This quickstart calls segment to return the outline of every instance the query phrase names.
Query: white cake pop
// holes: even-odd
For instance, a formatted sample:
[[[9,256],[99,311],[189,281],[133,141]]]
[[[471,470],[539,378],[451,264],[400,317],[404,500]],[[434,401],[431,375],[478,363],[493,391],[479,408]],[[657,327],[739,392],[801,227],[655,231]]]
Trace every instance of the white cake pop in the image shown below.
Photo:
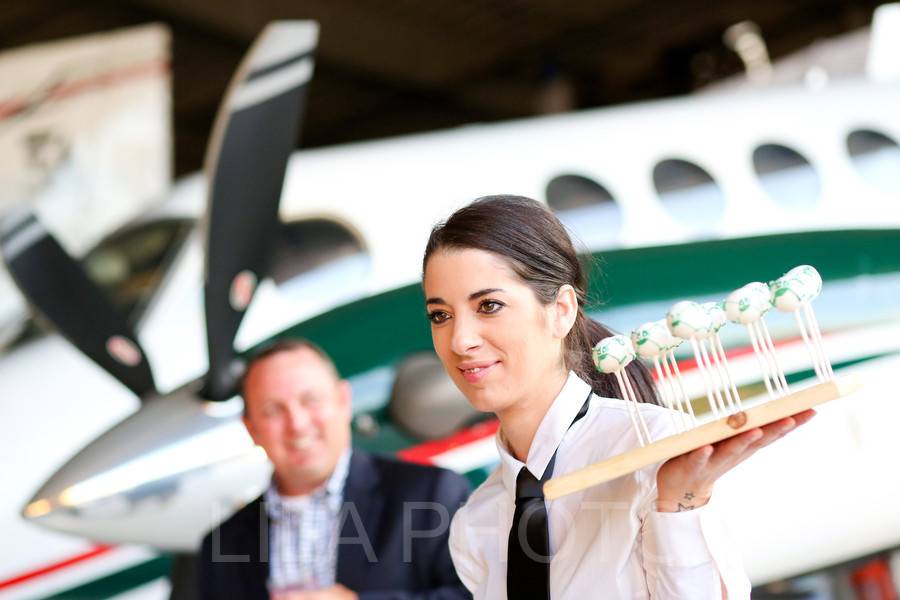
[[[637,355],[646,358],[656,357],[668,350],[674,340],[664,320],[658,320],[645,323],[632,331],[631,336],[631,340]]]
[[[737,289],[726,297],[724,304],[724,308],[728,319],[735,323],[746,324],[759,321],[771,307],[770,293],[767,285],[760,282],[754,282]]]
[[[668,338],[666,346],[666,351],[670,352],[676,349],[684,342],[684,338],[674,335],[669,329],[668,324],[668,320],[665,318],[658,321],[666,330],[668,334]]]
[[[708,302],[702,304],[701,306],[708,314],[712,323],[711,331],[716,334],[727,322],[727,316],[725,311],[723,302]]]
[[[681,301],[672,306],[667,315],[667,325],[672,335],[685,339],[703,339],[712,333],[712,320],[709,314],[698,303],[691,301]]]
[[[756,310],[764,315],[772,308],[770,291],[768,285],[762,282],[752,282],[744,286]]]
[[[770,296],[772,305],[778,310],[782,312],[793,312],[800,308],[807,299],[809,294],[807,282],[801,279],[785,275],[770,284]]]
[[[799,279],[805,282],[807,295],[806,299],[810,301],[816,298],[821,291],[823,282],[821,276],[815,268],[809,265],[800,265],[790,270],[785,276]]]
[[[615,373],[620,371],[636,358],[635,350],[629,338],[623,335],[615,335],[603,339],[595,345],[592,354],[592,358],[597,370],[603,373]]]

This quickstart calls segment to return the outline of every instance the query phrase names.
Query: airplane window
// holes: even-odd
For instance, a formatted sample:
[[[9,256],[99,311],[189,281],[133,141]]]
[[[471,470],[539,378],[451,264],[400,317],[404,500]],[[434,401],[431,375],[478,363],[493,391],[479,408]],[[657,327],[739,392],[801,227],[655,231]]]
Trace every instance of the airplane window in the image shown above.
[[[754,169],[764,190],[779,205],[793,210],[813,209],[818,202],[821,192],[821,181],[815,169],[805,157],[791,148],[778,144],[764,144],[755,149],[752,156]]]
[[[666,159],[658,163],[653,169],[653,182],[661,203],[675,219],[695,232],[705,234],[713,234],[725,211],[725,197],[720,187],[706,170],[695,164],[681,159]]]
[[[320,218],[292,222],[283,225],[273,257],[271,275],[277,284],[281,284],[297,276],[329,263],[359,255],[365,252],[363,244],[353,232],[338,222]]]
[[[600,204],[607,204],[614,201],[612,196],[606,188],[593,180],[579,175],[567,174],[555,177],[548,183],[546,190],[547,203],[556,213]]]
[[[105,239],[86,255],[82,264],[89,276],[106,291],[113,303],[133,321],[137,318],[143,306],[156,290],[170,262],[193,226],[193,221],[188,219],[168,219],[142,224],[120,231]]]
[[[897,193],[900,189],[900,147],[896,141],[881,133],[871,130],[854,130],[846,137],[847,149],[852,163],[864,181],[887,192]]]
[[[546,198],[549,206],[572,234],[589,248],[602,247],[609,244],[612,238],[618,234],[622,225],[622,216],[621,209],[607,189],[592,179],[574,174],[565,174],[553,178],[546,187]]]

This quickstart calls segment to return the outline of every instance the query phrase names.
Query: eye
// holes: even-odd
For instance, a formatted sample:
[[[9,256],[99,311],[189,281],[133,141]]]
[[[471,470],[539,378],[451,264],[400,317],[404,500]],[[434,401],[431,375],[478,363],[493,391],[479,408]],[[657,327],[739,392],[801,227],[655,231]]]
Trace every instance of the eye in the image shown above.
[[[493,314],[499,312],[505,305],[499,301],[493,300],[485,300],[480,303],[479,308],[479,312],[486,314]]]
[[[273,403],[271,403],[264,406],[261,412],[264,418],[274,418],[280,413],[281,409],[280,405]]]
[[[428,312],[427,317],[434,325],[438,325],[443,323],[451,318],[445,311],[436,310]]]
[[[322,404],[323,395],[320,393],[309,393],[302,398],[301,401],[302,406],[307,407],[307,408],[316,406]]]

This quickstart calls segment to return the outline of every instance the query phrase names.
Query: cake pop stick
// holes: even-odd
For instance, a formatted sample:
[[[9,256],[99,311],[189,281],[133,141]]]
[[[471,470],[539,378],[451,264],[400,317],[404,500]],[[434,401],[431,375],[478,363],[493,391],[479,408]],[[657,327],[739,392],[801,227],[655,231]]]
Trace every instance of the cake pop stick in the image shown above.
[[[760,342],[775,378],[774,382],[783,395],[789,392],[785,377],[765,321],[765,315],[772,307],[769,286],[761,282],[753,282],[744,286],[752,301],[757,306],[760,313],[760,318],[754,322]]]
[[[690,341],[698,368],[704,381],[706,388],[708,402],[713,413],[717,417],[726,412],[725,406],[720,392],[710,372],[711,366],[707,361],[707,357],[697,342],[709,336],[712,329],[712,323],[709,315],[697,302],[683,301],[675,304],[667,314],[667,322],[670,331],[673,335]]]
[[[632,344],[638,356],[652,360],[657,377],[660,396],[665,406],[669,411],[674,425],[677,431],[682,431],[689,427],[687,417],[677,399],[677,391],[671,378],[666,376],[661,367],[660,356],[664,354],[672,338],[664,321],[654,321],[643,324],[631,332]]]
[[[815,373],[820,380],[825,380],[825,373],[823,369],[819,352],[805,322],[804,315],[802,311],[803,304],[808,296],[807,283],[800,278],[790,277],[786,274],[770,284],[771,301],[774,307],[781,312],[792,313],[795,317],[801,336],[809,353]]]
[[[681,373],[674,355],[674,351],[683,341],[682,339],[672,335],[672,339],[677,341],[668,348],[667,352],[663,354],[662,359],[663,369],[672,382],[673,380],[673,389],[677,389],[676,399],[679,400],[679,407],[683,412],[682,403],[687,409],[687,413],[689,414],[690,424],[693,427],[697,425],[697,420],[688,394],[682,378]],[[677,381],[677,388],[674,384]]]
[[[804,304],[804,310],[814,339],[820,355],[820,359],[825,371],[825,378],[830,380],[834,378],[833,369],[829,359],[826,354],[820,327],[817,319],[810,303]]]
[[[810,331],[813,344],[819,355],[824,378],[830,380],[834,378],[832,366],[827,356],[819,324],[811,303],[821,293],[822,285],[822,278],[816,269],[809,265],[801,265],[790,270],[786,276],[798,278],[805,283],[805,295],[803,305],[803,309]]]
[[[706,303],[702,305],[710,314],[713,324],[713,334],[710,339],[711,352],[723,378],[723,386],[729,398],[730,405],[735,412],[743,409],[739,393],[733,379],[726,355],[718,332],[727,324],[727,316],[724,307],[724,301]]]
[[[745,325],[762,373],[764,383],[770,399],[783,395],[777,375],[772,366],[768,354],[768,348],[763,346],[758,332],[755,326],[757,322],[761,320],[771,305],[770,301],[762,302],[757,286],[749,284],[734,291],[725,300],[724,307],[728,319],[732,322]]]
[[[623,398],[626,402],[631,420],[640,445],[643,446],[653,441],[648,428],[639,408],[637,399],[625,368],[630,363],[635,359],[636,354],[629,338],[621,335],[615,335],[603,339],[594,346],[592,356],[595,367],[602,373],[610,373],[615,376]]]
[[[701,305],[710,317],[711,326],[710,331],[706,338],[700,340],[699,345],[704,359],[710,367],[717,389],[727,405],[726,412],[733,413],[737,411],[737,405],[729,383],[729,376],[727,372],[727,362],[723,362],[716,349],[716,340],[718,340],[718,331],[728,322],[724,310],[716,302],[709,302]]]
[[[715,375],[702,339],[690,338],[690,342],[698,361],[698,365],[705,379],[705,382],[715,401],[715,405],[716,409],[713,413],[718,417],[726,415],[728,412],[723,399],[720,388],[719,383],[716,379]]]
[[[788,387],[785,375],[778,359],[776,351],[769,331],[764,319],[761,319],[754,324],[759,334],[761,343],[765,349],[767,358],[776,377],[775,382],[777,386],[783,394],[788,394]]]
[[[821,381],[833,379],[833,372],[829,361],[826,356],[819,326],[810,302],[821,292],[822,281],[817,271],[812,266],[802,265],[793,269],[769,285],[772,304],[780,311],[793,313],[803,340],[809,352],[814,370]]]

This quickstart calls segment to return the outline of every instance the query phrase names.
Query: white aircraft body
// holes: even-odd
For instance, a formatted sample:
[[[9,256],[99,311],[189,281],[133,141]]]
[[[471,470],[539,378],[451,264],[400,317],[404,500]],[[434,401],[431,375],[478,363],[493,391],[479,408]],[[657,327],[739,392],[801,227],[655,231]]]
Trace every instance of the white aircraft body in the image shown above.
[[[839,563],[863,554],[900,545],[900,485],[886,474],[888,457],[900,451],[900,441],[890,430],[898,409],[887,394],[900,361],[900,149],[883,141],[900,140],[900,86],[857,80],[834,82],[823,92],[800,87],[676,99],[299,152],[291,158],[280,204],[280,219],[303,235],[326,230],[325,241],[305,255],[303,246],[276,268],[284,277],[261,284],[234,343],[240,351],[284,330],[322,335],[334,329],[326,344],[354,385],[356,415],[370,414],[387,404],[396,364],[423,344],[405,338],[404,330],[382,331],[384,298],[414,296],[421,269],[421,255],[430,227],[475,196],[511,192],[550,202],[588,252],[610,255],[610,265],[640,266],[642,273],[619,287],[598,316],[621,331],[662,315],[670,302],[687,297],[714,299],[754,278],[773,279],[808,255],[821,258],[826,285],[817,307],[832,362],[863,373],[869,387],[854,397],[832,403],[804,429],[735,470],[718,492],[754,582],[763,582]],[[119,457],[97,457],[106,466],[87,479],[70,474],[53,489],[70,504],[53,505],[38,491],[64,462],[138,408],[138,398],[56,335],[43,335],[12,350],[0,362],[0,418],[6,424],[3,446],[24,459],[3,461],[2,481],[14,482],[0,499],[5,544],[0,559],[0,598],[47,595],[116,572],[136,573],[132,590],[153,598],[165,593],[158,550],[194,549],[203,533],[231,509],[259,493],[268,479],[268,466],[239,424],[240,399],[210,405],[165,398],[184,425],[172,444],[148,455],[137,424],[118,433],[132,441]],[[203,242],[198,227],[164,251],[163,275],[136,327],[160,393],[173,391],[207,371],[203,310]],[[195,221],[204,208],[205,180],[196,175],[179,183],[166,203],[112,237],[120,240],[153,224]],[[470,473],[489,468],[496,460],[489,429],[432,453],[426,445],[405,455]],[[811,369],[787,320],[772,323],[788,371],[801,381]],[[739,353],[746,340],[735,326],[726,338],[739,386],[760,380],[753,361]],[[42,522],[101,541],[102,545],[37,527]],[[397,321],[424,329],[424,319],[405,313]],[[871,264],[847,264],[841,249],[851,258],[881,256]],[[698,397],[703,383],[689,372],[688,384]],[[764,148],[781,164],[766,169]],[[859,497],[879,498],[861,510]]]

